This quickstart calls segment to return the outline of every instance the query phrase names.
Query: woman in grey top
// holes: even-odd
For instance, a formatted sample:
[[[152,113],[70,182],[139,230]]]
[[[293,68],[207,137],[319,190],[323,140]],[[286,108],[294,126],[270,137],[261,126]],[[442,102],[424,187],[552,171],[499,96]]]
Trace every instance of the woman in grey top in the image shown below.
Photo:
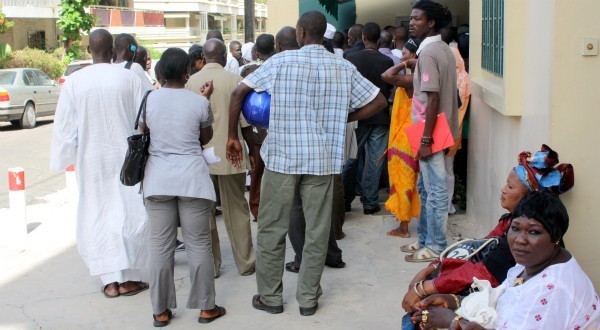
[[[171,48],[166,50],[160,60],[162,73],[166,82],[162,88],[153,92],[148,96],[145,122],[150,131],[151,140],[143,185],[149,232],[148,239],[150,291],[155,328],[168,325],[173,316],[171,309],[177,307],[174,280],[174,249],[178,224],[180,222],[188,256],[191,286],[187,307],[191,309],[202,309],[197,322],[208,323],[225,314],[225,309],[216,305],[209,219],[210,210],[215,197],[215,191],[209,175],[208,166],[203,156],[201,145],[207,143],[212,137],[212,118],[208,100],[213,88],[210,82],[203,86],[201,96],[184,88],[189,76],[190,65],[188,55],[181,49]]]

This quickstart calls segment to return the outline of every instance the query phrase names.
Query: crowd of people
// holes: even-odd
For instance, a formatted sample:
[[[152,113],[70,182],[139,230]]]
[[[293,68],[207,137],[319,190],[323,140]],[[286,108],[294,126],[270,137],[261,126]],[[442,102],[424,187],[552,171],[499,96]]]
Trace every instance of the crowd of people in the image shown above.
[[[406,261],[430,263],[415,275],[403,299],[403,329],[442,327],[454,329],[502,328],[582,328],[600,325],[599,300],[590,281],[566,248],[563,239],[568,227],[568,213],[557,196],[574,187],[573,166],[558,163],[558,154],[545,145],[535,154],[522,152],[501,193],[501,206],[508,211],[488,236],[497,243],[477,259],[455,259],[445,253],[448,215],[457,212],[452,202],[454,190],[454,157],[461,146],[462,123],[469,106],[468,27],[450,28],[451,14],[447,8],[431,0],[415,2],[408,27],[382,27],[374,22],[353,25],[346,31],[337,31],[319,11],[303,13],[294,27],[283,27],[276,35],[262,34],[251,43],[225,42],[219,30],[210,30],[203,45],[193,44],[188,51],[169,47],[152,69],[150,53],[129,34],[114,36],[100,28],[91,33],[88,47],[94,64],[73,74],[63,87],[56,112],[52,143],[51,167],[61,170],[75,163],[79,188],[77,223],[78,249],[92,276],[100,276],[104,297],[131,296],[149,289],[155,328],[169,325],[177,306],[174,279],[174,253],[183,250],[187,253],[191,287],[186,308],[199,309],[198,322],[207,324],[226,314],[226,309],[215,304],[215,278],[220,276],[221,256],[216,217],[222,214],[237,271],[243,276],[256,274],[257,292],[251,303],[254,308],[272,314],[283,313],[283,270],[298,274],[296,294],[301,316],[315,315],[323,291],[320,284],[324,267],[345,267],[337,240],[344,238],[344,218],[359,195],[365,216],[380,214],[379,189],[389,183],[389,197],[384,206],[400,223],[388,236],[409,238],[408,222],[417,218],[418,240],[402,246]],[[118,181],[128,138],[135,131],[138,109],[144,109],[138,128],[151,136],[142,186],[124,186]],[[267,92],[271,99],[268,129],[253,127],[241,113],[245,97],[252,92]],[[285,262],[286,235],[294,248],[294,260]],[[422,124],[422,133],[415,138],[404,129]],[[251,220],[257,221],[256,246],[252,243]],[[452,142],[450,147],[437,140],[442,133]],[[245,196],[247,174],[251,176],[248,200]]]

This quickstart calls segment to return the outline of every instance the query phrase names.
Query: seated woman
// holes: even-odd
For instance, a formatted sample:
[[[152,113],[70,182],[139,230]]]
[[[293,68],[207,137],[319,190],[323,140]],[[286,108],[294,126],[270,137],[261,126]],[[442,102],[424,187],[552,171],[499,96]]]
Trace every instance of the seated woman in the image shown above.
[[[464,308],[471,305],[467,300],[488,292],[476,292],[463,300],[464,306],[454,313],[461,303],[458,297],[451,295],[434,295],[423,300],[415,306],[419,311],[412,317],[412,321],[421,323],[422,328],[479,329],[595,329],[600,327],[600,301],[590,280],[570,253],[564,247],[563,238],[568,228],[569,222],[567,211],[561,201],[553,194],[546,192],[533,192],[524,198],[515,209],[508,236],[509,247],[517,265],[509,270],[507,277],[500,287],[494,289],[492,296],[499,295],[496,304],[476,304],[475,308]],[[480,318],[480,311],[495,307],[495,313],[488,310],[487,314],[489,318]],[[468,321],[467,316],[480,319],[482,324]]]
[[[549,190],[557,194],[564,193],[573,187],[574,181],[574,173],[571,164],[558,164],[558,154],[547,146],[543,145],[541,151],[536,152],[532,158],[530,152],[522,152],[519,156],[519,164],[510,172],[505,185],[501,191],[501,204],[509,213],[503,215],[494,229],[486,237],[500,237],[497,247],[489,252],[481,261],[477,262],[446,258],[441,262],[437,261],[433,262],[415,276],[410,285],[402,303],[403,308],[410,313],[415,311],[414,306],[420,300],[431,294],[440,293],[455,294],[468,290],[473,282],[473,277],[489,281],[494,288],[505,280],[508,269],[515,265],[515,261],[509,249],[507,237],[507,231],[514,216],[512,214],[515,208],[522,198],[532,191]],[[440,267],[439,275],[432,279],[430,275]],[[415,287],[423,281],[421,288],[420,284],[417,291]]]
[[[184,88],[190,73],[190,59],[182,49],[169,48],[163,54],[159,63],[165,83],[162,88],[149,94],[147,100],[147,112],[143,117],[142,132],[146,126],[150,133],[149,154],[143,184],[148,227],[147,243],[149,254],[148,270],[150,281],[151,300],[155,327],[162,327],[169,324],[174,314],[170,308],[177,308],[174,278],[174,250],[179,222],[186,242],[191,288],[186,308],[201,310],[197,319],[199,323],[208,323],[224,315],[225,309],[215,304],[214,272],[209,215],[216,196],[201,146],[211,140],[213,118],[207,98],[212,94],[212,84],[206,84],[199,95]]]

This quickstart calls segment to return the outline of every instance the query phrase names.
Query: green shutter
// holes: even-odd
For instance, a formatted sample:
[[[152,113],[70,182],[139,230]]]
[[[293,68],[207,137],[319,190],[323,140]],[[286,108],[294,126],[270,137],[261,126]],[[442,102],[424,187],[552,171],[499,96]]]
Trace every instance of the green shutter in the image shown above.
[[[504,54],[504,0],[482,0],[483,7],[482,14],[482,68],[502,77],[503,76]]]

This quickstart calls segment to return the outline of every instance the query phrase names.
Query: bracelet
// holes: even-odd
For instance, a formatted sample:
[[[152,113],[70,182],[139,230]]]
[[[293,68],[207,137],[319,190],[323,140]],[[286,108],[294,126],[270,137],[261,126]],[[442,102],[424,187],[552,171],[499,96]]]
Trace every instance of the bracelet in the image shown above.
[[[432,145],[434,142],[434,140],[432,136],[423,136],[421,139],[421,145],[428,146]]]
[[[454,309],[456,310],[460,308],[460,300],[458,296],[454,294],[450,294],[454,299],[456,304],[456,308]]]
[[[424,287],[424,282],[426,281],[421,281],[418,283],[421,287],[421,289],[423,293],[423,297],[427,297],[428,295]]]
[[[419,283],[420,282],[418,282],[414,284],[413,289],[415,293],[416,293],[418,297],[422,299],[423,298],[425,297],[419,293],[421,292],[419,292],[417,287]]]
[[[462,319],[463,319],[463,317],[459,315],[458,315],[451,321],[449,329],[452,330],[461,330],[462,328],[459,321]]]

